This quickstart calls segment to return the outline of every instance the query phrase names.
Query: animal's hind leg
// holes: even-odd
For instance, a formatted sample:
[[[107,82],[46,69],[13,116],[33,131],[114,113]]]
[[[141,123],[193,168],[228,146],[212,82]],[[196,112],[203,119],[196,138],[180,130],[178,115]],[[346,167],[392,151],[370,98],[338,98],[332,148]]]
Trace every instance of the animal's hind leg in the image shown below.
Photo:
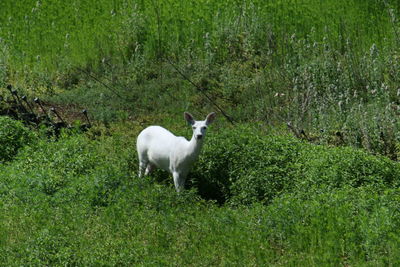
[[[150,163],[148,163],[145,171],[145,176],[146,176],[154,169],[154,165]]]
[[[141,178],[143,173],[145,170],[148,164],[149,163],[141,160],[139,160],[139,171],[138,175],[140,179]],[[146,176],[146,173],[145,174]]]

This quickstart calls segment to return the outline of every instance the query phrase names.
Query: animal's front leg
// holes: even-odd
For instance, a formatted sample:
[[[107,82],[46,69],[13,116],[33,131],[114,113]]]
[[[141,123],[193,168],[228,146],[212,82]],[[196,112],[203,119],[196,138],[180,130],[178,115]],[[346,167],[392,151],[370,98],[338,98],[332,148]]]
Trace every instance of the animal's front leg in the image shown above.
[[[175,188],[177,192],[179,192],[183,190],[184,188],[184,183],[185,177],[182,176],[184,175],[177,173],[179,172],[173,172],[173,176]]]

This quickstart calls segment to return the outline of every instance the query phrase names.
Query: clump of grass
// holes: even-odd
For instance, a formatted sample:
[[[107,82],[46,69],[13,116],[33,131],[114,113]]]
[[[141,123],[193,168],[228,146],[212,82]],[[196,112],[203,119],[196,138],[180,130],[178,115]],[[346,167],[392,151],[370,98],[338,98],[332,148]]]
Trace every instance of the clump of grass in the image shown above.
[[[30,129],[22,124],[22,122],[12,119],[6,116],[0,116],[0,146],[2,147],[0,155],[0,162],[5,162],[10,160],[16,156],[20,149],[34,142],[37,137],[32,133]]]

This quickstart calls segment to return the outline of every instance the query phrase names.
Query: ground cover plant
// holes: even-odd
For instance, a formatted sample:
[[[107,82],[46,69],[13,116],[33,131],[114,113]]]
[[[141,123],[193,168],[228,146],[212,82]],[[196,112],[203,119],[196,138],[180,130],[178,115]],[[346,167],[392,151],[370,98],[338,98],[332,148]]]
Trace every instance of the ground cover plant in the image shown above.
[[[327,266],[374,266],[399,264],[399,126],[399,2],[392,0],[351,1],[279,0],[177,1],[173,0],[15,1],[0,1],[0,105],[5,97],[12,104],[12,97],[6,89],[8,84],[30,98],[38,96],[50,105],[88,109],[94,125],[87,133],[80,133],[66,129],[58,136],[47,136],[45,127],[37,129],[4,116],[0,117],[0,259],[3,266],[92,266],[105,265],[232,266],[264,265]],[[158,170],[149,177],[138,179],[135,139],[138,133],[148,125],[159,124],[179,135],[191,137],[182,115],[185,110],[200,118],[214,110],[218,114],[206,141],[201,155],[188,177],[185,191],[177,195],[169,174]],[[66,118],[75,118],[64,107]]]
[[[6,117],[0,117],[0,123],[2,126],[0,133],[0,144],[3,148],[0,157],[0,162],[5,162],[11,160],[18,152],[23,146],[28,144],[34,141],[35,135],[19,121],[17,121],[5,116]]]
[[[372,156],[365,152],[347,148],[330,148],[306,143],[289,136],[284,137],[273,134],[253,135],[261,129],[249,128],[241,135],[237,135],[230,129],[221,129],[209,137],[210,145],[204,148],[205,153],[191,176],[192,188],[178,195],[169,176],[161,172],[152,177],[138,179],[133,136],[141,127],[131,125],[132,133],[127,134],[125,126],[113,136],[104,136],[94,140],[82,135],[64,135],[57,141],[41,140],[23,149],[13,161],[1,169],[1,257],[6,265],[32,264],[37,265],[88,265],[143,264],[190,265],[194,263],[202,265],[295,264],[329,265],[366,263],[373,264],[396,264],[398,252],[397,240],[399,221],[398,206],[399,202],[398,181],[399,165],[383,157]],[[228,147],[242,146],[255,137],[265,144],[277,144],[266,150],[251,149],[227,155],[232,161],[242,163],[226,165],[224,169],[218,168],[227,156],[224,151]],[[204,185],[215,185],[209,190],[205,190]],[[254,166],[256,156],[261,165]],[[219,199],[213,199],[222,194],[224,203]],[[282,147],[290,148],[282,155]],[[255,142],[253,148],[260,147]]]

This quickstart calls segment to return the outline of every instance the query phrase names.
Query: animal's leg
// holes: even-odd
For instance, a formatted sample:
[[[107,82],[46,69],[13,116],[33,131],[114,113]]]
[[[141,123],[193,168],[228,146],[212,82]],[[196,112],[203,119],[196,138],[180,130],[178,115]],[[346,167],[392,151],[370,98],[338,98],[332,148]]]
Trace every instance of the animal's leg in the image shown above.
[[[139,175],[138,173],[139,178],[141,178],[144,171],[145,171],[146,167],[148,164],[149,163],[141,160],[139,162]],[[145,174],[146,176],[146,173]]]
[[[185,177],[177,172],[173,172],[173,176],[175,188],[177,192],[179,192],[183,190],[184,188]]]
[[[149,163],[148,162],[145,172],[145,176],[147,176],[155,167],[153,164]]]

